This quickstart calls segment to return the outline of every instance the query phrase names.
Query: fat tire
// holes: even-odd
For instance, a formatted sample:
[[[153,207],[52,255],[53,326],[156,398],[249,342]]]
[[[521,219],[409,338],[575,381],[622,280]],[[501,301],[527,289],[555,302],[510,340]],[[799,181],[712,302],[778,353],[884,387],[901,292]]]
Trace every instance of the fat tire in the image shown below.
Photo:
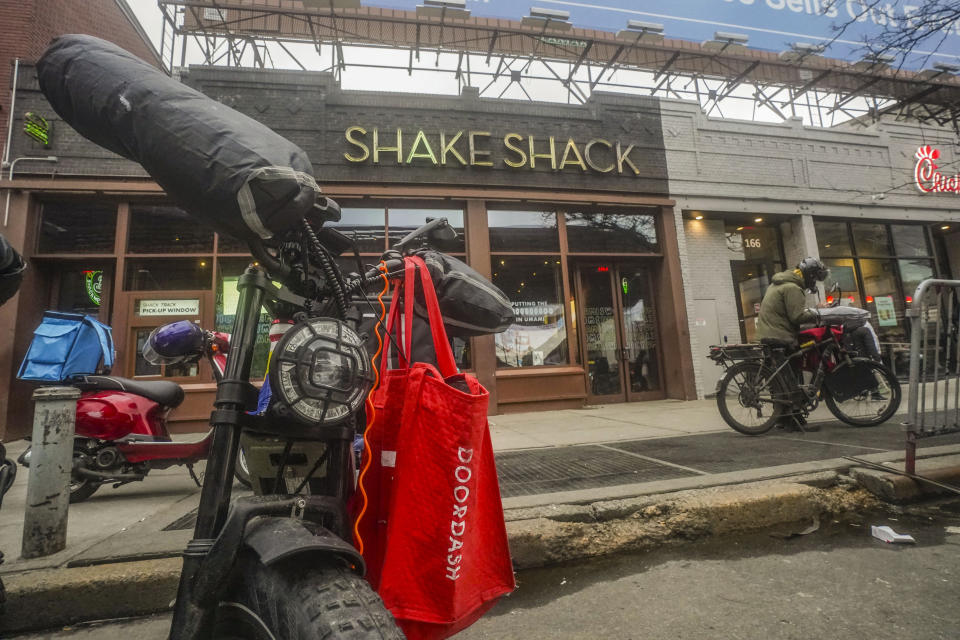
[[[730,367],[718,386],[716,398],[719,412],[726,423],[734,430],[745,435],[752,436],[763,435],[773,428],[783,413],[783,406],[779,404],[771,404],[773,410],[768,420],[756,427],[750,427],[742,424],[731,415],[726,402],[727,398],[726,391],[731,381],[742,372],[758,372],[764,368],[761,362],[756,361],[738,362]]]
[[[902,397],[902,390],[899,382],[890,369],[878,362],[865,358],[853,358],[854,363],[867,366],[879,372],[887,381],[893,395],[892,401],[884,412],[875,418],[871,419],[854,418],[846,415],[840,408],[828,390],[824,389],[824,400],[828,408],[835,417],[847,424],[857,427],[868,427],[879,426],[895,415],[901,403]]]
[[[266,640],[272,637],[281,640],[402,640],[404,636],[390,613],[365,580],[339,560],[312,556],[305,563],[302,557],[270,566],[264,565],[252,551],[244,551],[235,569],[230,590],[219,604],[214,639]]]

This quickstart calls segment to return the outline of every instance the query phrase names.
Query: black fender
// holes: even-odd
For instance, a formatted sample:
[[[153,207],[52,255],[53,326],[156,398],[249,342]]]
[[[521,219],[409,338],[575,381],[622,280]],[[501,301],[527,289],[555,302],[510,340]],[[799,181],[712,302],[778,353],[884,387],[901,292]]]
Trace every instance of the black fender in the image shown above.
[[[360,575],[365,575],[365,564],[363,558],[354,547],[324,527],[312,521],[287,517],[259,517],[249,522],[245,528],[243,545],[256,553],[262,563],[267,566],[295,557],[311,555],[332,556],[342,560]]]

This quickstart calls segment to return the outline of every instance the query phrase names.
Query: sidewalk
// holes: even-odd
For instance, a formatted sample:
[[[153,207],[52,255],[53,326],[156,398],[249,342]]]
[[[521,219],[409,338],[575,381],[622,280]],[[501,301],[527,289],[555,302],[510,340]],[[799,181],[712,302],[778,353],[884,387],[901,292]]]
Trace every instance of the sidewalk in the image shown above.
[[[884,464],[903,460],[904,438],[899,416],[878,428],[858,429],[834,422],[829,413],[815,412],[813,420],[826,420],[821,431],[803,434],[776,432],[755,439],[732,432],[718,415],[714,400],[607,405],[571,410],[492,416],[490,423],[514,557],[520,567],[561,560],[595,552],[564,543],[571,536],[601,536],[604,522],[642,512],[654,501],[676,505],[694,500],[704,514],[714,508],[727,527],[732,520],[755,518],[758,525],[804,517],[836,499],[812,492],[810,484],[828,485],[855,465],[842,457],[848,454]],[[0,571],[10,590],[11,606],[0,622],[0,631],[31,628],[30,621],[11,619],[45,597],[56,597],[62,603],[86,592],[97,591],[104,611],[127,615],[165,608],[175,592],[180,553],[191,537],[199,491],[183,467],[151,472],[145,481],[114,489],[106,485],[85,503],[71,506],[66,550],[46,558],[24,560],[19,557],[28,471],[22,468],[0,511],[0,549],[7,555]],[[920,441],[920,472],[958,465],[960,452],[960,433]],[[17,457],[25,445],[23,441],[8,444],[8,454]],[[608,542],[610,551],[620,550],[623,544],[642,544],[634,540]],[[64,608],[63,616],[51,618],[51,626],[71,620]],[[592,527],[586,534],[571,523]]]

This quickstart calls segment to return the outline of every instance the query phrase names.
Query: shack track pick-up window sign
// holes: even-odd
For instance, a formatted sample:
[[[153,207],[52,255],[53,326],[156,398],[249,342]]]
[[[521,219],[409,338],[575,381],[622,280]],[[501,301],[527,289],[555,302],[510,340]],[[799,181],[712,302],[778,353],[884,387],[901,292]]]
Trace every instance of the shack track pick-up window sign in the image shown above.
[[[138,315],[143,316],[197,315],[199,315],[200,299],[191,299],[159,300],[154,299],[150,300],[140,300],[138,306]]]

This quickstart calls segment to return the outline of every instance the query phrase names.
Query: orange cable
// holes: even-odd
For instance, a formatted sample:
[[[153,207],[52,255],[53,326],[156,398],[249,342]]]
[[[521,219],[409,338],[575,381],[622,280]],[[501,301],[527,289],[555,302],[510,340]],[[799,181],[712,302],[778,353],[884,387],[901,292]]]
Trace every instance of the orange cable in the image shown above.
[[[359,530],[359,524],[367,510],[369,499],[363,484],[366,475],[372,463],[372,452],[367,434],[375,418],[375,408],[372,398],[380,383],[379,372],[377,363],[384,344],[379,331],[386,315],[386,308],[382,299],[383,295],[389,290],[389,281],[386,275],[386,264],[381,260],[380,267],[384,285],[377,298],[381,308],[380,317],[374,327],[374,332],[377,338],[378,346],[376,351],[371,360],[374,376],[374,384],[368,394],[365,402],[367,410],[364,437],[364,456],[366,463],[360,473],[358,480],[358,488],[362,498],[362,507],[354,522],[353,533],[356,547],[360,554],[363,555],[364,545]]]

